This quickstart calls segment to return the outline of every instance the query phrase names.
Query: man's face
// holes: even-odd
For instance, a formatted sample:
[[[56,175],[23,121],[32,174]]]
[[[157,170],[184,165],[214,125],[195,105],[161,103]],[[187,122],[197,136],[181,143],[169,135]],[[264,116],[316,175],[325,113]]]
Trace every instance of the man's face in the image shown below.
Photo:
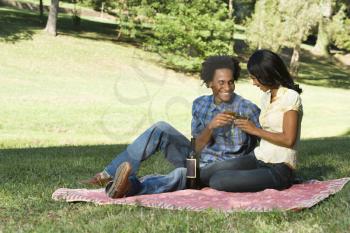
[[[209,84],[209,86],[212,90],[214,98],[215,104],[219,104],[223,102],[229,102],[232,98],[235,87],[232,70],[225,68],[221,68],[223,69],[216,69],[214,75],[213,79]]]

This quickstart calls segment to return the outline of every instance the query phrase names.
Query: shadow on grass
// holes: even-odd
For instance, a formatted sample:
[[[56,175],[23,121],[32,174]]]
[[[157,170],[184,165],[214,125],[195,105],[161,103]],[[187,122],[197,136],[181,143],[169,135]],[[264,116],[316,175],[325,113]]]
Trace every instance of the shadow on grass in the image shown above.
[[[84,216],[91,220],[91,212],[99,211],[103,219],[108,215],[109,209],[97,208],[89,208],[90,204],[78,205],[68,205],[64,203],[52,201],[51,195],[58,188],[92,188],[77,182],[79,180],[88,178],[100,171],[119,153],[126,148],[126,145],[120,145],[65,146],[59,147],[12,149],[0,149],[0,193],[1,197],[0,208],[0,224],[20,224],[20,227],[28,223],[28,217],[30,222],[49,222],[50,228],[55,223],[65,224],[65,215],[70,219],[79,220],[78,226],[85,225]],[[349,158],[350,144],[350,137],[336,137],[302,140],[299,160],[299,172],[303,178],[324,180],[349,176],[350,172],[350,162]],[[159,152],[158,154],[143,163],[139,172],[140,176],[152,173],[168,173],[172,168]],[[125,207],[112,206],[112,211],[125,211]],[[129,216],[130,212],[128,210],[125,216]],[[137,215],[140,210],[134,209]],[[172,217],[175,212],[170,212]],[[57,219],[51,218],[57,215]]]
[[[306,50],[303,50],[300,59],[300,63],[299,76],[297,80],[298,83],[319,86],[334,88],[350,89],[350,68],[340,64],[332,58],[317,57]],[[243,62],[247,62],[250,56],[255,50],[250,49],[244,40],[239,39],[235,39],[234,47],[235,51],[238,55],[239,60]],[[289,48],[285,48],[279,53],[285,64],[289,64],[292,56],[293,50]],[[242,69],[242,73],[241,77],[246,78],[247,73],[246,69]]]
[[[149,29],[145,28],[139,28],[135,38],[121,37],[117,40],[117,36],[118,24],[111,22],[100,22],[82,18],[79,25],[74,22],[71,15],[60,13],[58,19],[57,27],[58,31],[58,35],[67,35],[75,37],[100,41],[111,41],[121,43],[129,43],[138,46],[146,37],[150,36]],[[11,43],[15,43],[22,40],[31,40],[35,30],[39,30],[44,29],[45,25],[42,24],[38,14],[32,12],[27,10],[17,10],[10,8],[0,7],[0,40]],[[45,16],[44,23],[47,19]]]
[[[121,144],[116,145],[102,145],[80,146],[68,146],[58,147],[36,148],[10,149],[0,149],[0,177],[2,184],[11,184],[18,183],[32,185],[45,185],[57,187],[80,187],[85,186],[77,182],[79,180],[89,178],[98,172],[102,171],[106,165],[112,161],[116,155],[123,151],[127,145]],[[138,175],[143,176],[152,173],[167,173],[174,167],[159,153],[143,163],[140,169]]]
[[[13,149],[0,149],[0,173],[2,182],[7,183],[19,182],[33,185],[38,184],[38,181],[48,185],[79,187],[77,180],[87,178],[102,170],[116,155],[126,148],[126,145],[95,145],[91,146],[71,146],[59,147],[37,148]],[[299,163],[298,172],[306,179],[326,179],[343,177],[350,175],[350,162],[349,158],[350,144],[350,137],[335,137],[331,138],[325,138],[302,140],[298,161]],[[173,167],[159,154],[144,162],[139,172],[141,176],[152,173],[168,173]]]
[[[337,178],[349,176],[350,172],[350,162],[349,158],[350,152],[350,137],[345,136],[343,137],[337,137],[323,138],[302,140],[300,148],[300,152],[298,156],[298,172],[303,178],[308,179],[317,179],[321,180]]]
[[[317,57],[306,51],[303,51],[301,58],[300,76],[297,81],[301,83],[318,86],[329,87],[333,87],[345,89],[350,89],[350,68],[342,66],[337,63],[331,58],[327,58]]]
[[[1,175],[6,177],[1,177],[3,183],[20,182],[35,185],[41,183],[47,183],[47,185],[66,183],[74,183],[78,178],[87,177],[93,175],[101,169],[112,159],[114,154],[123,150],[126,145],[101,145],[96,146],[70,146],[58,147],[36,148],[12,149],[4,149],[0,150],[0,159]]]
[[[134,46],[139,47],[145,39],[152,36],[149,28],[138,27],[135,37],[131,38],[122,34],[118,39],[117,37],[119,26],[115,23],[99,22],[91,20],[85,19],[81,19],[81,23],[78,25],[74,25],[73,21],[69,15],[64,15],[59,18],[59,28],[58,35],[67,35],[79,38],[88,39],[98,41],[109,41],[119,43],[127,43]]]
[[[0,41],[6,41],[4,42],[14,43],[18,41],[25,40],[31,40],[35,30],[39,30],[42,26],[40,20],[38,16],[32,13],[25,11],[20,11],[7,8],[0,7]]]

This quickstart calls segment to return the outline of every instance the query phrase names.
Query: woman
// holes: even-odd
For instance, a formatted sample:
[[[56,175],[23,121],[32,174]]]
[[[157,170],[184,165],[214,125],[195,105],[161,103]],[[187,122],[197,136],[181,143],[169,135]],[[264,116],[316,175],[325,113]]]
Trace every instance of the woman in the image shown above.
[[[297,150],[300,139],[300,128],[303,113],[301,99],[299,95],[302,91],[294,82],[281,58],[276,54],[268,50],[257,50],[249,59],[247,66],[248,71],[254,85],[258,87],[264,92],[262,97],[261,108],[261,113],[259,119],[262,128],[257,128],[251,121],[244,119],[238,119],[234,120],[234,124],[242,130],[250,134],[261,138],[260,144],[251,154],[217,164],[204,171],[203,178],[209,177],[209,186],[215,189],[234,192],[259,191],[268,188],[279,189],[279,190],[287,188],[291,186],[293,182],[296,163]]]

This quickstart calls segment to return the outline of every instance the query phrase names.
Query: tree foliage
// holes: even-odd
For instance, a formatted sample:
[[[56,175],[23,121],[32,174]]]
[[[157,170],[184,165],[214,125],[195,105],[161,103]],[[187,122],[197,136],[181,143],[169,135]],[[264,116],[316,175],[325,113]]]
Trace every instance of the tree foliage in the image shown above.
[[[297,44],[301,44],[303,40],[305,40],[310,33],[312,28],[316,25],[320,18],[320,11],[319,6],[317,0],[310,0],[306,1],[302,0],[295,1],[281,0],[279,6],[279,11],[281,12],[282,30],[282,35],[288,47],[293,47]]]
[[[282,21],[284,25],[282,32],[283,38],[284,36],[286,46],[293,48],[293,53],[290,64],[290,68],[291,74],[296,78],[298,74],[301,44],[306,38],[310,33],[312,28],[319,22],[320,18],[320,9],[317,0],[301,1],[295,1],[281,0],[279,9],[282,14]]]
[[[277,52],[281,47],[284,41],[283,35],[281,33],[284,25],[282,23],[281,16],[281,12],[278,10],[279,2],[278,0],[261,0],[256,3],[254,13],[251,19],[247,21],[246,39],[251,48],[269,48]]]
[[[346,7],[344,4],[340,9],[335,16],[334,15],[331,23],[330,23],[328,28],[328,32],[331,37],[331,39],[338,48],[350,51],[350,18],[347,17],[346,11]]]
[[[284,0],[260,0],[256,5],[254,14],[252,18],[248,23],[247,28],[247,40],[250,46],[254,48],[268,48],[277,51],[283,46],[293,48],[293,54],[290,65],[291,71],[294,76],[296,76],[298,71],[298,66],[300,47],[301,43],[310,33],[312,28],[316,25],[319,20],[320,14],[320,9],[318,4],[318,0],[307,0],[309,1],[299,0],[292,1]]]
[[[256,0],[233,0],[233,4],[235,21],[237,23],[243,23],[246,19],[247,17],[251,17],[254,11],[254,7],[256,3]]]
[[[164,57],[164,61],[169,65],[175,68],[185,71],[198,71],[201,63],[205,57],[216,54],[229,54],[233,55],[233,40],[234,24],[232,15],[233,11],[229,8],[228,1],[216,0],[181,0],[177,1],[165,0],[120,0],[114,2],[114,6],[118,24],[117,35],[118,38],[124,37],[133,38],[140,36],[140,30],[146,29],[149,35],[145,41],[145,34],[142,35],[143,44],[146,49],[157,52]],[[95,1],[111,1],[109,0],[92,0]]]
[[[228,14],[228,6],[221,1],[213,0],[195,0],[191,1],[182,0],[168,3],[164,9],[164,13],[157,13],[155,17],[154,28],[154,37],[148,41],[147,47],[152,50],[158,52],[163,55],[167,63],[188,71],[192,71],[199,70],[200,65],[204,58],[210,55],[219,54],[229,54],[233,55],[233,38],[232,38],[234,27],[233,21]]]
[[[254,14],[249,22],[248,20],[246,35],[249,45],[253,48],[269,48],[277,52],[282,46],[293,47],[297,44],[300,44],[310,33],[313,26],[315,26],[319,17],[319,8],[316,0],[311,0],[307,1],[301,0],[292,1],[284,0],[262,0],[257,2]]]

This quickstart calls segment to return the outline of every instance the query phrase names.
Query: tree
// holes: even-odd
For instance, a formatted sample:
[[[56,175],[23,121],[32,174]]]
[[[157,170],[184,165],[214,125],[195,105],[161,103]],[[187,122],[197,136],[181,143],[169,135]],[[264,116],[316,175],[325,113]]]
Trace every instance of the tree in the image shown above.
[[[39,0],[39,7],[40,19],[41,23],[44,23],[44,17],[43,12],[44,11],[43,7],[44,9],[43,4],[43,0]]]
[[[320,16],[319,11],[320,9],[317,0],[310,0],[306,1],[302,0],[295,1],[281,0],[280,3],[280,8],[282,19],[283,25],[284,25],[282,34],[286,42],[286,46],[293,48],[293,53],[290,64],[290,71],[293,76],[297,77],[299,65],[300,50],[302,41],[304,41],[310,33],[312,28],[319,22],[319,18]]]
[[[246,40],[250,46],[254,49],[269,48],[275,51],[279,50],[283,44],[283,40],[282,31],[283,26],[281,18],[281,12],[277,9],[279,9],[279,4],[278,0],[261,0],[256,2],[254,13],[251,19],[247,21]]]
[[[254,7],[256,4],[256,0],[234,0],[232,4],[233,4],[234,12],[235,23],[241,24],[245,21],[247,17],[251,17],[254,11]]]
[[[47,22],[45,29],[45,31],[51,35],[56,36],[57,34],[57,20],[59,5],[59,0],[51,0],[51,2],[48,19]]]
[[[320,0],[320,9],[322,17],[320,19],[318,25],[317,41],[312,51],[315,54],[323,56],[329,56],[330,54],[329,48],[331,44],[335,44],[338,47],[343,49],[347,47],[345,44],[349,39],[350,30],[349,25],[347,22],[350,16],[350,0]]]
[[[334,15],[330,24],[329,23],[329,28],[328,32],[330,36],[330,40],[339,48],[345,50],[350,51],[350,19],[348,15],[347,17],[346,10],[346,5],[342,5],[342,6],[336,15]]]
[[[233,0],[229,0],[228,5],[228,10],[229,18],[232,19],[233,17]]]
[[[201,63],[205,57],[216,54],[229,54],[233,55],[233,38],[232,38],[234,27],[233,19],[229,15],[229,8],[226,3],[215,0],[180,0],[175,2],[171,1],[167,4],[166,9],[161,13],[156,14],[154,26],[154,38],[151,38],[148,44],[148,48],[163,55],[168,64],[182,69],[186,71],[198,71]]]
[[[329,34],[327,31],[327,27],[330,23],[332,14],[333,14],[334,0],[320,0],[320,11],[322,15],[319,19],[318,26],[318,31],[316,44],[312,50],[313,53],[319,55],[325,56],[329,56],[329,49],[330,41]]]
[[[217,54],[234,54],[233,49],[233,35],[234,29],[233,4],[233,0],[222,1],[214,0],[180,0],[176,1],[168,0],[120,0],[116,2],[116,12],[118,25],[117,38],[129,37],[130,38],[135,38],[140,29],[147,31],[147,34],[142,34],[144,42],[145,35],[148,36],[143,44],[145,48],[159,53],[167,64],[174,68],[186,71],[198,71],[201,63],[206,56]]]
[[[309,35],[312,28],[318,22],[319,16],[319,8],[316,0],[310,0],[306,1],[302,0],[296,0],[292,1],[284,0],[262,0],[257,2],[254,14],[247,26],[247,40],[249,45],[254,48],[268,48],[278,52],[282,46],[293,48],[293,53],[290,64],[290,70],[292,75],[296,77],[298,72],[300,52],[300,47],[303,40]]]

